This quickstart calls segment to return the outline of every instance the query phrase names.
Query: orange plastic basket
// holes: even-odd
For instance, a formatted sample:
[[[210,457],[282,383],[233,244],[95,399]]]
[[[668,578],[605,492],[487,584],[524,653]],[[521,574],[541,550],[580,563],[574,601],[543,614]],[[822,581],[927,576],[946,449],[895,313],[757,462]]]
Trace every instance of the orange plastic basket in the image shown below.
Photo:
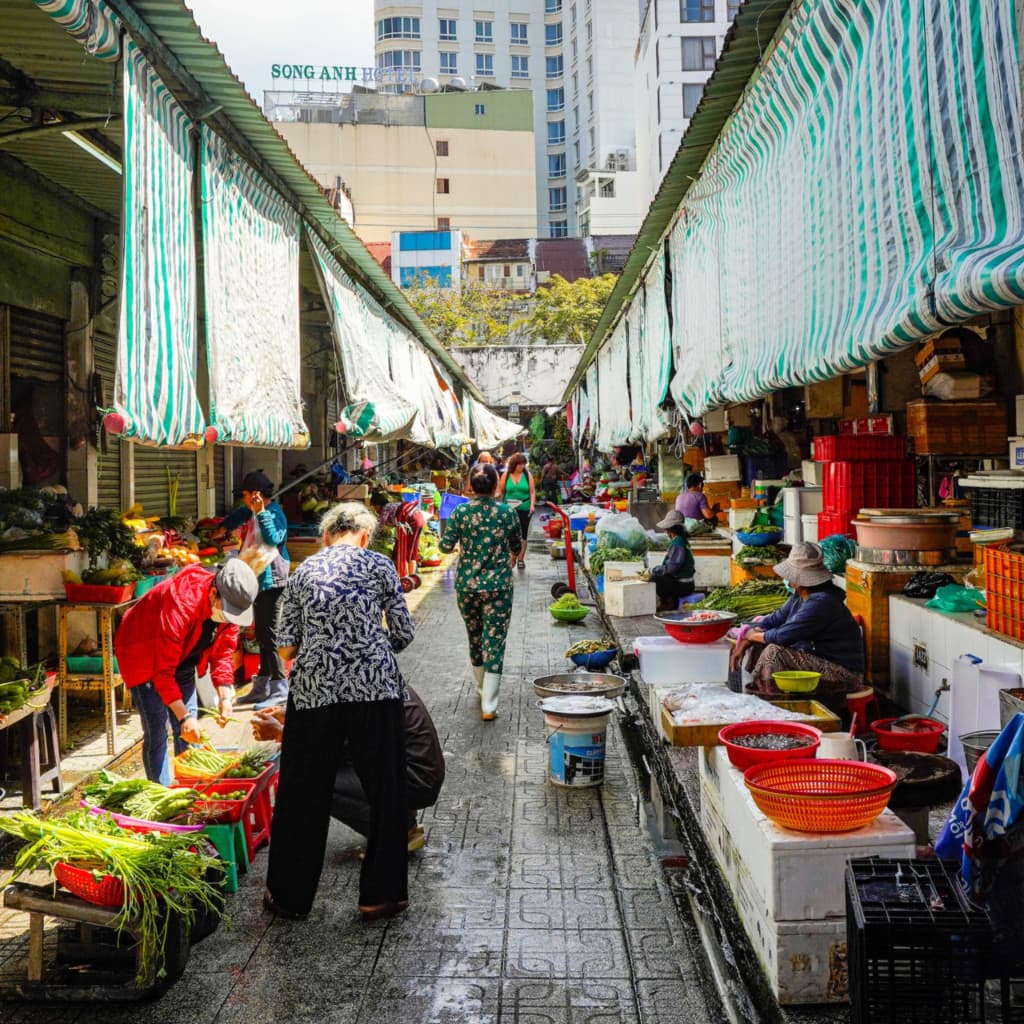
[[[769,763],[749,768],[744,775],[745,783],[759,809],[776,824],[796,831],[823,833],[852,831],[871,823],[884,809],[897,780],[895,773],[881,766],[855,761],[823,759],[807,759]]]
[[[123,880],[107,873],[97,880],[92,870],[65,862],[59,862],[53,866],[53,873],[58,882],[73,894],[90,903],[104,907],[123,906],[125,894]]]

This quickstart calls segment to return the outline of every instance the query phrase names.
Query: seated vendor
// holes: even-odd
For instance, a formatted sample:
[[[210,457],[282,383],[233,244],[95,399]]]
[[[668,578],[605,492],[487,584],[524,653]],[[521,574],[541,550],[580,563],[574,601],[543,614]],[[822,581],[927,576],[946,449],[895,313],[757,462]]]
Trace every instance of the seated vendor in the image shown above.
[[[657,529],[666,531],[671,539],[664,562],[650,570],[650,577],[656,585],[659,611],[677,610],[679,599],[694,593],[695,560],[687,538],[684,516],[673,510],[662,520],[656,524]]]
[[[748,668],[755,678],[747,689],[755,692],[776,694],[780,693],[771,676],[778,671],[820,671],[819,693],[848,693],[864,687],[864,651],[859,627],[845,604],[845,593],[832,582],[832,573],[824,566],[821,548],[811,542],[794,543],[789,557],[773,568],[794,593],[783,607],[742,630],[732,656],[732,667],[737,669],[746,653]]]
[[[704,482],[702,476],[696,472],[687,476],[685,480],[686,490],[678,495],[675,504],[675,511],[685,518],[699,520],[706,520],[713,523],[717,521],[718,506],[710,507],[707,497],[703,493]]]

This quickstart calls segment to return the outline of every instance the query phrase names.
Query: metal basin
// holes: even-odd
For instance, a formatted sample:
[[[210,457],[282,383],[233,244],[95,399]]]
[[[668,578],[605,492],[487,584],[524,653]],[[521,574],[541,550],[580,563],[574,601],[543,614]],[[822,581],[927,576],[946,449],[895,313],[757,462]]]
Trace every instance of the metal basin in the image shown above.
[[[536,678],[533,683],[536,694],[541,698],[570,695],[601,696],[612,698],[619,696],[625,691],[626,679],[614,674],[582,672],[574,672],[549,675]]]

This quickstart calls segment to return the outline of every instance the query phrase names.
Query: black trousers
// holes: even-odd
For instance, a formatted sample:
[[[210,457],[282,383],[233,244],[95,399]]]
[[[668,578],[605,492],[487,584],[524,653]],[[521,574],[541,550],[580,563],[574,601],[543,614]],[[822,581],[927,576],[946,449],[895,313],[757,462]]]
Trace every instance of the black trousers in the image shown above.
[[[406,791],[405,718],[403,701],[345,702],[308,710],[297,710],[289,699],[282,742],[280,776],[272,827],[267,886],[274,900],[285,909],[302,914],[311,910],[323,865],[337,771],[346,745],[370,807],[368,841],[360,877],[359,905],[370,906],[407,899],[408,825]]]
[[[276,631],[278,604],[283,593],[284,587],[275,587],[261,591],[257,596],[253,605],[255,636],[259,646],[259,675],[271,680],[285,679],[285,670],[283,662],[278,653]]]
[[[695,585],[693,580],[683,581],[671,576],[656,576],[654,580],[656,587],[657,598],[661,599],[682,598],[695,592]]]

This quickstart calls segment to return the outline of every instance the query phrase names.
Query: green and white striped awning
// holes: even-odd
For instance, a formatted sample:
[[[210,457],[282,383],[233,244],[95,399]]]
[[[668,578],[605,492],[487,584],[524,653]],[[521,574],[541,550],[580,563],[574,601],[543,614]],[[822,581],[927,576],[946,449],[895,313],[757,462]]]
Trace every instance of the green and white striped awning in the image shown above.
[[[471,437],[480,451],[494,448],[517,437],[526,431],[524,427],[497,415],[467,394],[464,401],[465,410]]]
[[[201,126],[201,165],[203,260],[207,356],[210,379],[210,418],[219,442],[277,448],[306,447],[310,438],[302,415],[299,289],[300,220],[298,214],[222,139],[205,125]]]
[[[1018,29],[1012,0],[807,0],[794,6],[791,19],[684,199],[671,234],[676,372],[670,388],[677,403],[691,413],[842,374],[979,314],[1024,303],[1024,174]]]
[[[116,62],[121,56],[120,21],[103,0],[33,0],[36,6],[64,28],[67,33],[84,47],[87,53],[105,62]]]
[[[194,152],[190,137],[193,124],[134,43],[126,39],[124,67],[124,123],[123,178],[125,192],[123,228],[124,241],[118,351],[114,387],[114,409],[121,432],[136,441],[166,446],[201,445],[206,425],[196,390],[197,347],[196,334],[196,266],[193,195]]]

